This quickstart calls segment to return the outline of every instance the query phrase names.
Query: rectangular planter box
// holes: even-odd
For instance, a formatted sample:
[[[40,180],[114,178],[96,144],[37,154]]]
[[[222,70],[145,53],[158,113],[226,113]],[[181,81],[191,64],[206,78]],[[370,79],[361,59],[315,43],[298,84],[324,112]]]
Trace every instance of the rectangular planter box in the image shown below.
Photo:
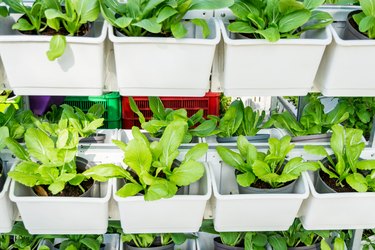
[[[9,189],[11,181],[11,179],[7,178],[4,185],[2,190],[0,193],[0,233],[6,233],[11,231],[12,229],[14,220],[16,215],[14,203],[10,201],[9,196]]]
[[[114,43],[114,48],[118,86],[121,95],[129,96],[204,96],[209,89],[209,80],[215,49],[220,40],[220,31],[217,21],[213,19],[208,20],[211,33],[207,39],[203,39],[199,28],[196,29],[193,25],[187,26],[190,36],[182,39],[149,37],[120,37],[115,35],[113,27],[109,26],[109,39]]]
[[[325,52],[315,80],[315,84],[322,93],[323,95],[332,96],[375,96],[375,76],[373,73],[373,66],[375,63],[375,40],[343,40],[342,36],[345,26],[345,22],[337,22],[330,25],[330,29],[333,35],[333,41],[327,48]]]
[[[97,196],[93,197],[39,197],[31,195],[31,189],[13,180],[10,187],[10,199],[16,203],[26,229],[32,234],[102,234],[106,232],[108,224],[108,204],[111,194],[112,182],[100,183],[95,184]]]
[[[114,181],[113,194],[115,200],[118,204],[122,228],[125,233],[164,233],[168,232],[172,233],[183,232],[197,232],[201,225],[207,201],[211,196],[211,178],[206,164],[205,169],[205,174],[199,182],[194,183],[189,186],[189,194],[183,195],[176,195],[171,198],[154,201],[145,201],[143,196],[138,196],[123,198],[116,195],[116,192],[119,188],[120,180]]]
[[[210,169],[212,178],[213,194],[212,204],[214,220],[214,224],[216,231],[230,231],[234,232],[241,231],[278,231],[287,230],[296,217],[303,200],[308,197],[308,188],[306,176],[301,176],[297,181],[294,192],[289,194],[239,194],[234,172],[234,168],[224,165],[210,164]]]
[[[93,23],[92,30],[87,37],[67,37],[67,45],[65,53],[59,58],[54,61],[49,61],[46,54],[49,48],[49,43],[51,36],[24,35],[10,28],[19,15],[14,15],[10,17],[2,19],[0,23],[0,50],[1,56],[10,86],[17,95],[78,95],[84,93],[87,95],[101,95],[105,81],[105,68],[104,43],[107,32],[107,24],[102,21]]]
[[[286,95],[303,96],[307,94],[313,86],[313,82],[326,45],[331,42],[331,35],[329,30],[325,29],[318,31],[307,31],[302,39],[282,39],[276,42],[272,43],[264,39],[231,39],[232,35],[226,28],[227,24],[220,20],[220,26],[224,40],[224,57],[223,88],[225,95],[234,96],[252,96],[256,95],[265,96],[279,96]],[[272,72],[270,75],[266,72]]]
[[[324,193],[326,194],[317,193],[314,186],[316,173],[304,173],[305,178],[307,179],[310,190],[310,197],[303,202],[300,213],[300,218],[304,228],[308,230],[325,229],[360,229],[375,228],[375,215],[374,211],[375,207],[375,193],[371,192],[365,193]]]

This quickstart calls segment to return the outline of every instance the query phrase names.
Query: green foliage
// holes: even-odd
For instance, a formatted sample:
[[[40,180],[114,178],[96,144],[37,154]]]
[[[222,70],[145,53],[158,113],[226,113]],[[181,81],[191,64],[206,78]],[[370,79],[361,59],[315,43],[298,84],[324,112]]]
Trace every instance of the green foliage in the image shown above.
[[[234,33],[238,33],[249,34],[255,38],[264,38],[271,42],[275,42],[282,38],[299,38],[302,33],[309,30],[321,29],[332,23],[333,20],[330,14],[322,11],[314,10],[324,2],[324,0],[306,0],[302,2],[295,0],[272,0],[268,1],[262,0],[235,0],[235,3],[230,8],[236,17],[236,21],[229,24],[228,29]]]
[[[364,33],[368,38],[373,39],[375,38],[375,1],[373,0],[360,0],[359,3],[361,7],[362,11],[353,15],[352,17],[358,26],[360,32]]]
[[[0,113],[0,127],[6,128],[7,132],[5,132],[5,128],[3,131],[10,137],[17,140],[22,140],[24,136],[25,131],[29,128],[34,127],[32,119],[34,117],[33,113],[29,110],[22,111],[20,110],[16,110],[14,106],[10,105],[11,106],[8,106],[4,113]]]
[[[128,0],[127,3],[119,3],[115,0],[99,0],[102,14],[109,23],[128,36],[145,36],[149,33],[160,34],[164,36],[168,36],[172,35],[176,38],[182,38],[186,36],[187,32],[183,18],[189,10],[201,10],[225,8],[233,4],[233,0],[175,0]],[[202,28],[203,37],[208,37],[210,31],[207,22],[202,19],[195,19],[191,21],[193,24]]]
[[[192,234],[180,233],[169,233],[153,234],[149,233],[151,234],[122,234],[121,236],[122,242],[130,244],[140,248],[147,248],[153,246],[153,247],[158,246],[164,246],[173,243],[177,245],[183,244],[187,239],[193,239],[197,237]]]
[[[217,232],[214,228],[212,220],[204,220],[200,229],[201,232],[205,232],[213,234],[218,234],[222,243],[225,245],[235,247],[244,247],[245,250],[265,250],[268,242],[275,248],[272,249],[282,250],[286,250],[285,240],[278,235],[270,232]]]
[[[68,182],[72,185],[78,185],[86,178],[81,174],[77,173],[76,168],[75,161],[78,145],[78,134],[75,130],[66,128],[58,131],[56,137],[51,137],[46,133],[39,129],[35,128],[28,128],[25,134],[25,138],[26,150],[15,140],[9,137],[5,141],[7,146],[20,161],[13,170],[8,173],[9,177],[25,186],[32,187],[43,185],[47,185],[50,192],[54,195],[60,193]]]
[[[220,95],[220,117],[225,114],[225,113],[228,109],[230,105],[232,102],[232,98],[229,96],[225,96],[223,92]]]
[[[83,249],[92,250],[99,250],[101,245],[103,242],[103,235],[64,235],[58,237],[64,239],[60,244],[59,250],[79,250]]]
[[[105,110],[103,104],[95,104],[90,107],[86,114],[82,110],[77,107],[73,109],[70,105],[62,104],[63,110],[61,117],[62,120],[67,119],[68,121],[68,127],[72,127],[72,128],[76,129],[81,137],[87,137],[95,133],[99,127],[103,126],[104,118],[101,118]]]
[[[157,200],[163,198],[169,198],[175,195],[179,187],[188,185],[199,180],[204,175],[204,167],[202,163],[197,161],[208,151],[208,145],[205,143],[200,143],[189,150],[180,164],[175,161],[179,154],[179,147],[183,141],[187,128],[187,122],[181,120],[177,120],[170,123],[166,128],[159,141],[155,141],[150,143],[137,127],[132,128],[133,139],[126,144],[120,141],[113,141],[118,147],[124,151],[124,163],[129,167],[129,171],[113,164],[102,164],[86,170],[83,174],[87,177],[91,177],[96,180],[105,181],[109,178],[125,178],[126,182],[124,186],[116,192],[118,196],[123,197],[133,196],[141,192],[144,193],[144,200]],[[137,176],[137,179],[133,178],[132,174]]]
[[[268,126],[272,125],[278,128],[286,129],[292,136],[300,136],[318,134],[322,134],[326,133],[330,130],[333,125],[338,124],[343,122],[349,118],[349,112],[347,112],[347,105],[340,103],[332,110],[328,113],[324,113],[324,106],[317,97],[310,98],[308,103],[304,106],[300,120],[299,122],[295,117],[287,111],[279,114],[277,113],[272,114],[270,121],[267,125]]]
[[[354,128],[363,130],[364,137],[368,139],[372,130],[373,120],[374,115],[375,117],[375,97],[339,97],[339,104],[345,105],[345,109],[349,114],[349,118],[343,122],[343,126],[347,128]]]
[[[55,236],[49,235],[32,235],[27,231],[22,222],[16,222],[13,227],[11,232],[4,234],[0,234],[0,249],[3,250],[13,250],[11,249],[27,250],[36,249],[41,241],[44,239],[51,239]]]
[[[255,146],[248,142],[244,136],[239,136],[237,142],[238,153],[222,146],[218,146],[216,149],[223,161],[228,165],[233,167],[241,173],[237,175],[237,183],[242,186],[247,187],[260,180],[269,184],[273,188],[277,188],[282,186],[286,183],[295,180],[300,176],[302,172],[309,170],[316,170],[319,168],[319,164],[312,162],[303,162],[302,157],[295,157],[286,162],[286,155],[295,147],[290,142],[291,136],[286,136],[279,140],[275,138],[268,139],[269,149],[267,153],[258,152]]]
[[[279,234],[284,238],[285,238],[287,246],[289,247],[306,246],[310,246],[320,242],[325,239],[328,239],[330,236],[330,231],[317,231],[305,230],[302,225],[299,219],[297,218],[296,218],[292,225],[291,225],[287,231],[283,231]]]
[[[304,147],[305,151],[309,153],[326,157],[329,162],[324,166],[319,160],[318,162],[321,167],[321,170],[327,174],[331,178],[336,180],[336,186],[343,186],[347,184],[355,190],[359,192],[374,191],[375,189],[375,182],[372,176],[375,174],[375,160],[360,160],[360,156],[366,144],[362,140],[362,130],[349,128],[345,128],[339,125],[335,125],[331,127],[333,132],[330,142],[331,149],[333,150],[335,157],[330,156],[323,146],[317,146],[309,145]]]
[[[24,15],[12,26],[12,28],[21,31],[29,31],[34,32],[37,34],[42,34],[47,28],[55,31],[56,35],[54,35],[50,41],[50,46],[47,55],[48,59],[52,61],[62,56],[64,53],[66,46],[66,40],[65,36],[60,34],[68,33],[71,36],[79,35],[82,26],[94,21],[97,19],[100,13],[99,1],[97,0],[37,0],[30,6],[24,4],[22,0],[3,0],[10,8],[16,12]]]
[[[242,100],[236,100],[232,102],[228,109],[220,120],[218,125],[217,132],[217,136],[222,137],[229,137],[241,135],[248,136],[252,136],[256,135],[258,131],[262,128],[262,124],[265,118],[265,112],[253,111],[253,109],[249,106],[245,108]]]
[[[162,102],[159,97],[149,97],[149,105],[153,115],[151,120],[146,122],[146,121],[143,115],[139,110],[133,98],[129,97],[130,106],[133,112],[137,114],[142,128],[149,132],[152,137],[159,138],[163,134],[165,129],[168,125],[174,121],[186,121],[188,124],[188,130],[185,135],[183,142],[186,143],[191,142],[194,136],[201,137],[206,137],[217,133],[215,130],[217,121],[216,117],[211,116],[210,119],[206,120],[203,117],[203,110],[201,109],[194,114],[188,118],[186,109],[173,110],[169,108],[165,108]]]
[[[363,250],[367,250],[374,249],[375,247],[375,241],[374,237],[375,233],[375,229],[367,229],[369,230],[364,230],[362,237],[362,248]]]
[[[72,107],[66,104],[62,104],[58,109],[55,105],[52,106],[52,110],[42,117],[38,119],[33,119],[35,126],[42,130],[46,133],[53,137],[62,129],[68,128],[77,131],[80,137],[86,138],[93,134],[95,134],[97,129],[103,125],[104,118],[101,118],[104,113],[104,106],[101,104],[93,104],[85,114],[80,108],[76,107]]]

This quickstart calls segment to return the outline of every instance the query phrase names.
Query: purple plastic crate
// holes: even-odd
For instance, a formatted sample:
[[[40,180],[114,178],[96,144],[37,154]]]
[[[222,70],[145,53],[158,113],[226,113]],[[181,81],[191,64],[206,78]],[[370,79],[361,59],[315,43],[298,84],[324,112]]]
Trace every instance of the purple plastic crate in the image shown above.
[[[55,104],[58,106],[63,103],[65,97],[63,96],[29,96],[29,100],[30,108],[33,112],[34,114],[38,115],[42,115],[47,111],[48,111],[51,105]]]

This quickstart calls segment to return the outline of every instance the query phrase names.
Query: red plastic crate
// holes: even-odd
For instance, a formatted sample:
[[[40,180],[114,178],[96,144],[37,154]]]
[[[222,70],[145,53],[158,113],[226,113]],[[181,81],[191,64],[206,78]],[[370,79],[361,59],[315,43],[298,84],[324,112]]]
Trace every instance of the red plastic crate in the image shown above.
[[[220,97],[220,93],[215,93],[209,92],[203,97],[159,97],[163,103],[165,108],[170,108],[175,109],[184,108],[187,110],[188,116],[190,116],[197,112],[200,108],[204,110],[204,117],[207,117],[207,115],[219,115]],[[124,129],[129,129],[133,126],[140,126],[139,120],[137,115],[131,110],[129,103],[129,98],[123,95],[122,100],[122,111],[123,125],[122,123]],[[145,116],[146,120],[150,120],[152,116],[152,113],[149,107],[147,97],[133,97],[139,109],[142,113]]]

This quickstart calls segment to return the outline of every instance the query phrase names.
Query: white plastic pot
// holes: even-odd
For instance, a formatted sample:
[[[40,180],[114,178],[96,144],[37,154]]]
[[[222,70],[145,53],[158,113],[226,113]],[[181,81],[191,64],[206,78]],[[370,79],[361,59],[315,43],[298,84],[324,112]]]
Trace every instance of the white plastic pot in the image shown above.
[[[1,56],[11,89],[18,95],[83,95],[102,95],[105,80],[104,49],[104,43],[107,33],[107,26],[106,22],[100,21],[93,23],[92,29],[87,37],[66,37],[67,43],[65,53],[59,58],[54,61],[49,61],[46,54],[49,49],[49,42],[52,36],[23,35],[17,31],[10,29],[19,15],[13,15],[10,17],[1,19],[0,26],[0,52]]]
[[[375,207],[375,193],[371,192],[361,193],[326,193],[322,194],[317,192],[314,186],[316,174],[310,173],[304,173],[304,175],[307,179],[310,190],[310,197],[303,202],[300,213],[300,218],[304,228],[308,230],[345,229],[360,229],[375,228],[375,215],[374,211]]]
[[[209,18],[208,22],[211,32],[210,36],[206,39],[202,39],[200,29],[192,25],[187,25],[188,33],[192,35],[184,39],[149,37],[120,37],[115,35],[113,27],[109,26],[109,39],[113,42],[115,57],[118,87],[121,95],[130,96],[169,96],[173,95],[182,96],[204,96],[209,89],[209,80],[215,49],[220,40],[220,30],[217,21]]]
[[[11,179],[7,178],[4,185],[2,190],[0,193],[0,233],[6,233],[11,231],[13,226],[13,224],[16,214],[14,210],[15,210],[15,204],[10,201],[9,196],[9,189],[11,181]]]
[[[225,95],[234,96],[252,96],[256,95],[265,96],[276,96],[289,95],[304,96],[312,89],[315,76],[325,48],[331,41],[331,35],[329,30],[325,29],[317,31],[306,31],[302,39],[282,39],[273,43],[263,39],[231,39],[232,35],[226,28],[227,24],[220,20],[220,26],[224,41],[224,59],[223,88]]]
[[[212,177],[213,192],[214,196],[212,203],[214,220],[214,224],[216,231],[230,231],[234,232],[241,231],[278,231],[287,230],[293,222],[304,199],[308,198],[308,188],[307,181],[305,176],[300,177],[297,181],[294,192],[289,194],[239,194],[234,172],[234,168],[228,166],[224,164],[220,165],[216,164],[210,164],[210,169]]]
[[[327,48],[325,52],[314,83],[323,95],[332,96],[375,96],[375,76],[373,73],[373,66],[375,63],[375,40],[343,40],[342,37],[345,26],[345,22],[337,22],[330,25],[330,29],[333,35],[333,41]]]
[[[122,198],[116,195],[116,192],[119,188],[119,180],[114,182],[113,195],[115,200],[118,204],[122,228],[125,233],[162,233],[193,232],[197,232],[201,225],[207,201],[211,196],[211,180],[207,165],[205,165],[205,174],[198,182],[194,183],[189,186],[189,193],[185,195],[176,195],[171,198],[152,201],[145,201],[143,196],[137,196]]]
[[[102,234],[107,231],[108,221],[108,203],[111,195],[112,181],[95,185],[97,197],[43,197],[31,195],[31,189],[13,180],[10,187],[10,199],[16,203],[26,229],[32,234]]]

